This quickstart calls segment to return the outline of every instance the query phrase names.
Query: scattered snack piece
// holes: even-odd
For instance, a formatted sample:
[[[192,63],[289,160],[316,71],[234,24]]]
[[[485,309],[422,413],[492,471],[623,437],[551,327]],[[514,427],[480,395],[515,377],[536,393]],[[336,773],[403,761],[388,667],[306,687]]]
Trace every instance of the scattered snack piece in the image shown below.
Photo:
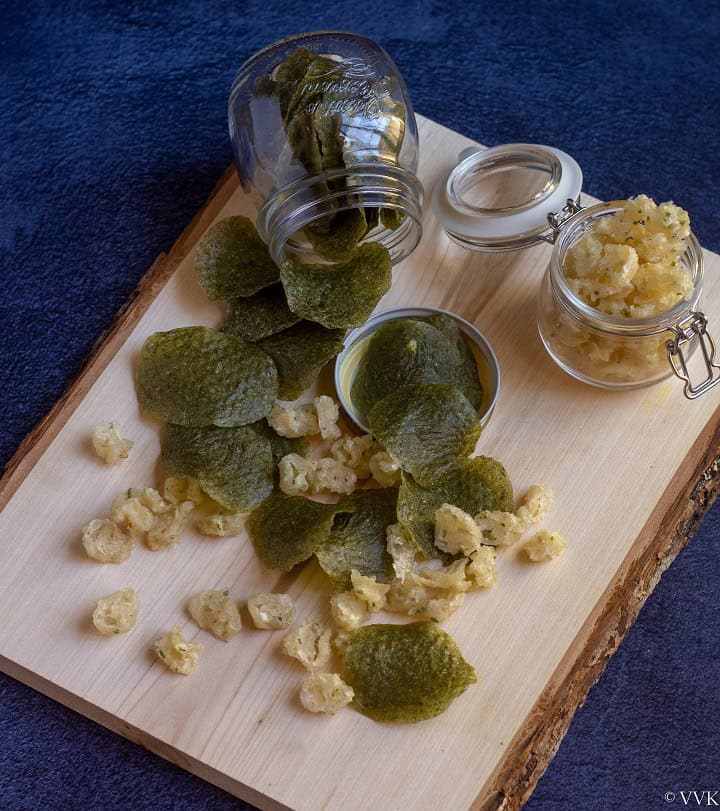
[[[481,529],[472,517],[459,508],[450,504],[444,504],[435,511],[435,545],[441,550],[453,555],[460,553],[466,556],[479,549],[483,542],[483,534]]]
[[[354,470],[331,458],[323,458],[315,461],[315,468],[312,479],[314,493],[325,491],[347,495],[353,494],[357,484],[357,476]]]
[[[135,590],[131,588],[123,588],[98,601],[97,605],[92,615],[92,622],[98,632],[104,635],[112,635],[126,633],[132,629],[136,624],[139,608],[138,596]]]
[[[559,533],[551,532],[546,529],[542,529],[525,544],[523,545],[522,550],[530,561],[537,562],[549,560],[556,558],[567,548],[567,542]]]
[[[339,632],[334,638],[332,644],[337,654],[342,657],[344,654],[351,639],[353,634],[349,632]]]
[[[130,557],[134,546],[133,538],[127,534],[113,521],[109,519],[94,519],[82,529],[82,543],[89,557],[104,563],[122,563]]]
[[[534,484],[529,487],[521,504],[516,511],[516,515],[525,528],[540,522],[544,518],[551,507],[553,502],[553,491],[547,484]]]
[[[303,707],[310,712],[323,713],[333,715],[341,708],[348,705],[353,699],[355,693],[336,673],[309,673],[304,677],[300,690],[300,700]]]
[[[324,366],[342,350],[345,330],[329,330],[322,326],[308,321],[302,321],[288,329],[266,338],[257,345],[271,356],[277,368],[279,382],[278,399],[288,401],[297,399],[315,380]]]
[[[242,512],[236,513],[217,513],[196,516],[194,522],[195,527],[202,535],[210,537],[226,537],[238,534],[244,528],[247,518],[248,513]]]
[[[201,326],[190,326],[153,334],[145,341],[137,364],[136,389],[141,410],[156,414],[171,424],[196,427],[214,425],[222,427],[234,427],[248,425],[266,417],[278,393],[278,375],[274,362],[266,352],[236,336]]]
[[[165,499],[171,503],[177,505],[183,502],[190,501],[198,508],[207,499],[198,482],[194,479],[186,477],[169,477],[165,479],[163,491]]]
[[[114,422],[102,422],[96,426],[92,435],[92,443],[97,456],[109,465],[113,465],[127,458],[134,442],[121,436],[118,425]]]
[[[481,431],[477,412],[462,392],[451,384],[418,382],[397,388],[374,405],[367,415],[371,431],[397,462],[401,469],[410,474],[423,486],[430,486],[441,477],[446,470],[468,456],[474,449]]]
[[[320,431],[317,414],[313,405],[303,405],[295,407],[284,407],[276,403],[271,409],[267,417],[268,424],[282,437],[295,438],[318,435]]]
[[[382,487],[395,487],[399,485],[401,476],[399,466],[387,451],[383,450],[376,453],[371,457],[368,464],[370,472],[378,484]]]
[[[171,511],[174,503],[166,499],[156,490],[148,487],[134,494],[138,497],[141,503],[150,510],[153,514],[158,515]]]
[[[345,653],[343,678],[354,691],[354,705],[359,711],[375,720],[393,722],[415,722],[434,717],[445,711],[453,700],[477,679],[474,669],[464,659],[455,641],[433,622],[417,622],[403,625],[376,625],[364,626],[354,633]]]
[[[354,471],[358,479],[366,479],[371,475],[370,460],[380,453],[378,441],[370,434],[359,436],[344,436],[335,440],[332,445],[330,453],[333,458]],[[394,470],[398,470],[397,465]]]
[[[471,588],[472,584],[466,577],[466,570],[467,558],[462,557],[445,566],[436,567],[429,564],[418,569],[415,573],[415,582],[427,587],[455,592],[465,592]]]
[[[435,622],[441,622],[446,619],[465,603],[465,592],[452,593],[448,596],[429,599],[425,612],[428,618]]]
[[[386,548],[393,561],[393,568],[396,578],[402,583],[407,575],[415,570],[417,565],[416,560],[417,551],[416,548],[409,539],[402,525],[397,523],[387,527],[386,532],[387,543]]]
[[[351,574],[354,569],[361,575],[374,577],[381,583],[387,582],[392,576],[392,561],[387,551],[386,529],[396,518],[397,491],[393,489],[372,489],[358,491],[339,502],[338,506],[343,512],[335,518],[327,538],[320,544],[315,553],[321,567],[331,579],[336,590],[343,591],[351,588]]]
[[[195,268],[200,284],[210,299],[231,299],[252,295],[278,281],[279,271],[269,254],[268,249],[251,220],[242,216],[231,216],[218,221],[204,234],[198,244],[195,259]]]
[[[167,425],[162,440],[162,459],[166,471],[175,476],[188,476],[198,481],[203,491],[230,512],[250,511],[273,492],[274,486],[274,461],[271,440],[253,425],[232,427]]]
[[[300,318],[289,310],[282,284],[275,284],[248,297],[231,299],[228,316],[223,327],[224,331],[237,335],[247,341],[254,342],[283,331],[299,322]]]
[[[329,663],[331,655],[330,639],[332,635],[330,629],[324,628],[319,622],[308,620],[301,625],[290,630],[283,640],[283,648],[285,653],[295,658],[308,670],[314,671],[325,670]]]
[[[317,415],[320,434],[323,439],[338,439],[341,435],[341,431],[337,423],[339,419],[339,406],[337,402],[327,395],[322,395],[314,399],[314,405]]]
[[[146,545],[150,550],[155,551],[177,543],[181,540],[180,533],[188,521],[193,508],[193,503],[188,501],[176,506],[169,512],[164,513],[158,517],[156,523],[147,533],[145,540]]]
[[[347,591],[333,594],[330,600],[330,606],[331,614],[338,629],[342,632],[352,632],[358,629],[368,617],[368,608],[366,602],[358,597],[353,591]]]
[[[156,655],[172,672],[188,676],[199,664],[200,655],[204,649],[204,645],[188,642],[183,638],[181,626],[175,626],[154,643],[153,649]]]
[[[290,596],[284,593],[258,593],[249,598],[247,606],[255,627],[259,629],[282,629],[291,625],[295,618],[295,606]]]
[[[149,531],[155,523],[156,517],[152,510],[148,508],[132,489],[128,490],[116,497],[112,504],[111,517],[114,522],[129,533],[143,533]]]
[[[477,551],[471,554],[470,561],[467,565],[466,572],[475,588],[491,588],[496,584],[497,580],[496,552],[494,548],[490,546],[483,546]]]
[[[228,641],[241,630],[241,616],[236,602],[229,597],[228,589],[222,590],[210,590],[199,593],[192,597],[188,606],[189,613],[194,622],[201,628],[208,631],[220,640]]]
[[[407,575],[403,581],[396,580],[392,581],[387,597],[386,611],[416,617],[425,614],[430,598],[428,590],[425,586],[417,582],[416,574],[412,572]]]
[[[351,575],[352,591],[366,604],[369,611],[374,612],[381,611],[385,606],[388,592],[390,588],[389,584],[378,583],[375,577],[361,575],[357,570],[353,569]]]
[[[477,514],[474,520],[481,534],[481,543],[500,547],[511,546],[519,540],[526,528],[525,523],[515,513],[499,510],[484,510]]]

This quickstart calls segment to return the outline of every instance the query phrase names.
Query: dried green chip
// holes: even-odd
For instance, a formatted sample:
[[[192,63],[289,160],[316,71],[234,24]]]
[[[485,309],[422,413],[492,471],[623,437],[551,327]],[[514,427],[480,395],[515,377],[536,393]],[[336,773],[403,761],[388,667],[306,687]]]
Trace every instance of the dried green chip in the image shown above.
[[[347,511],[350,507],[316,502],[299,496],[272,495],[250,514],[247,526],[256,551],[263,564],[269,568],[287,571],[311,557],[326,540],[336,515],[342,510]]]
[[[342,500],[339,506],[345,509],[352,506],[353,513],[344,512],[337,515],[327,538],[316,551],[319,564],[329,576],[338,590],[345,590],[351,588],[351,571],[355,569],[365,576],[374,576],[380,582],[388,582],[393,576],[392,560],[387,551],[386,528],[396,522],[397,488],[370,490],[356,493]]]
[[[232,216],[219,221],[208,230],[199,242],[195,259],[195,267],[200,284],[210,299],[230,299],[251,295],[279,280],[279,271],[252,222],[244,216]]]
[[[258,341],[288,328],[299,322],[300,318],[290,311],[282,284],[276,284],[246,298],[237,298],[231,301],[229,313],[223,328],[225,332],[231,333],[251,342]]]
[[[343,345],[345,330],[328,330],[320,325],[307,321],[302,321],[292,327],[259,342],[258,346],[272,358],[278,370],[279,382],[278,398],[282,400],[295,400],[315,381],[323,366],[339,353]]]
[[[304,229],[308,240],[317,254],[322,258],[334,261],[343,261],[351,258],[357,246],[358,241],[364,236],[367,230],[367,224],[363,208],[358,208],[345,211],[324,218],[317,223],[312,223]]]
[[[478,366],[472,351],[462,332],[456,319],[444,313],[438,313],[423,319],[443,334],[457,346],[463,361],[457,372],[456,385],[466,396],[475,409],[479,408],[482,400],[483,388],[478,376]]]
[[[380,220],[385,227],[391,230],[395,230],[401,226],[405,215],[399,210],[386,208],[380,208]]]
[[[466,359],[456,344],[430,324],[412,319],[396,319],[382,324],[373,334],[368,343],[367,351],[360,361],[357,373],[351,388],[351,396],[358,407],[367,415],[375,404],[401,386],[422,383],[442,383],[453,385],[465,394],[474,407],[478,401],[474,391],[477,386],[477,369],[472,380],[468,380]]]
[[[157,414],[169,422],[184,425],[216,425],[226,427],[250,424],[268,415],[277,395],[278,387],[277,370],[269,354],[237,337],[205,327],[184,327],[165,332],[156,333],[147,339],[141,351],[136,374],[136,389],[141,409]]]
[[[375,404],[368,415],[371,432],[390,453],[402,470],[411,474],[417,482],[427,486],[443,476],[443,471],[463,457],[467,457],[474,449],[481,431],[477,413],[464,395],[453,386],[447,384],[419,383],[401,387]]]
[[[449,469],[429,487],[423,487],[408,474],[403,473],[399,492],[397,509],[398,519],[407,529],[412,540],[421,555],[427,558],[440,557],[441,553],[434,545],[435,511],[445,503],[455,505],[472,516],[483,510],[513,511],[512,485],[503,466],[496,460],[489,457],[479,456],[461,462]]]
[[[478,680],[474,668],[465,661],[454,639],[445,631],[431,622],[416,622],[404,625],[380,624],[364,626],[354,633],[345,652],[343,678],[354,690],[354,706],[362,713],[377,721],[398,722],[416,722],[437,716],[446,710],[452,701]]]
[[[367,319],[380,299],[390,288],[392,277],[392,267],[389,253],[384,247],[376,243],[360,245],[350,260],[335,265],[299,264],[287,260],[281,267],[281,277],[291,310],[306,319],[317,322],[329,328],[347,328],[360,325]]]
[[[271,442],[260,434],[254,425],[226,428],[213,426],[205,427],[187,427],[170,424],[166,427],[162,442],[162,459],[167,476],[190,477],[196,480],[204,492],[224,507],[235,512],[246,512],[253,509],[272,493],[274,485],[274,465]]]

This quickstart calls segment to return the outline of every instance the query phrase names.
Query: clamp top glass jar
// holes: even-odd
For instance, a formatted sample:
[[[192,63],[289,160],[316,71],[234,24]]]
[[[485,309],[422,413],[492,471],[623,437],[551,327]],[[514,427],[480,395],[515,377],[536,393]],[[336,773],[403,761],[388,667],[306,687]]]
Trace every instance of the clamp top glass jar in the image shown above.
[[[688,274],[688,294],[669,308],[648,317],[610,316],[591,306],[580,297],[566,275],[567,253],[601,220],[622,211],[626,201],[605,202],[584,209],[580,204],[582,174],[578,165],[569,155],[554,148],[528,144],[510,144],[484,150],[473,148],[461,153],[458,164],[447,172],[433,191],[433,211],[452,240],[468,249],[489,252],[517,250],[544,242],[553,244],[553,251],[541,284],[538,305],[538,327],[543,344],[554,361],[567,373],[584,382],[607,389],[628,389],[646,387],[674,373],[684,382],[684,395],[693,400],[720,382],[720,365],[716,364],[714,343],[707,331],[707,319],[700,309],[703,279],[703,252],[693,233],[688,234],[679,262]],[[692,381],[687,359],[699,348],[702,368],[700,380]]]
[[[259,195],[257,227],[277,265],[290,256],[300,261],[336,260],[325,236],[336,234],[336,244],[346,240],[378,241],[388,249],[394,264],[413,251],[421,236],[422,187],[416,175],[418,160],[418,132],[412,107],[403,78],[389,55],[373,41],[355,34],[329,31],[303,34],[277,42],[256,53],[242,66],[232,86],[229,101],[229,127],[240,180],[244,190]]]

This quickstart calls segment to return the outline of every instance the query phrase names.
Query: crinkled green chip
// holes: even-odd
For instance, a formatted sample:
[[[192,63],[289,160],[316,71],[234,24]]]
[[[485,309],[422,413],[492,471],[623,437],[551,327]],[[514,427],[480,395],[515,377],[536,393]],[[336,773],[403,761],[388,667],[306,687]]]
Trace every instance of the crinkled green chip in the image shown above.
[[[373,334],[368,343],[367,351],[360,361],[357,373],[351,388],[351,396],[358,407],[367,415],[375,404],[401,386],[422,383],[443,383],[455,386],[468,398],[475,408],[479,402],[477,395],[478,380],[476,367],[473,379],[468,379],[468,371],[465,356],[454,342],[429,323],[412,319],[396,319],[382,324]]]
[[[345,590],[351,588],[351,572],[354,568],[363,575],[375,577],[380,582],[388,582],[393,576],[392,560],[387,551],[386,528],[396,522],[397,489],[369,490],[356,493],[342,500],[339,505],[343,510],[350,507],[355,511],[340,513],[336,516],[328,537],[315,552],[322,569],[330,576],[336,589]]]
[[[259,342],[258,346],[273,359],[278,370],[279,382],[278,398],[282,400],[295,400],[314,382],[323,367],[342,350],[345,330],[329,330],[320,325],[307,321],[302,321],[292,327]]]
[[[351,259],[345,262],[331,265],[309,264],[297,264],[292,261],[285,262],[281,269],[281,277],[291,310],[306,319],[317,322],[328,328],[347,328],[360,325],[367,319],[380,299],[390,288],[392,277],[392,267],[389,253],[384,247],[376,243],[360,245]]]
[[[367,223],[363,209],[357,208],[330,215],[317,223],[312,223],[304,229],[308,240],[317,254],[324,259],[335,261],[343,261],[351,258],[359,241],[367,231]]]
[[[474,668],[465,661],[454,639],[441,628],[431,622],[417,622],[403,625],[379,624],[363,626],[354,633],[345,652],[343,679],[354,689],[354,706],[362,713],[378,721],[413,723],[434,717],[445,711],[453,700],[478,680]]]
[[[136,388],[141,409],[157,414],[169,422],[189,426],[215,425],[226,427],[245,425],[263,418],[269,413],[278,392],[278,378],[275,364],[267,353],[235,336],[204,327],[185,327],[157,333],[147,339],[141,351],[136,374]]]
[[[245,298],[237,298],[231,301],[228,316],[223,328],[225,332],[238,336],[249,342],[255,342],[286,329],[299,322],[300,318],[290,311],[282,284],[276,284]]]
[[[404,216],[402,212],[396,209],[382,208],[380,211],[380,220],[385,227],[391,230],[396,230],[402,223]]]
[[[224,507],[235,512],[247,512],[252,510],[272,493],[274,485],[274,463],[271,443],[252,425],[228,428],[212,426],[200,427],[188,427],[170,424],[165,429],[162,441],[162,459],[167,476],[190,477],[196,479],[203,491]]]
[[[455,385],[464,393],[475,409],[479,408],[483,397],[483,388],[479,379],[477,363],[471,349],[463,335],[457,321],[446,313],[438,313],[424,319],[444,335],[456,345],[463,361],[457,372],[457,381]]]
[[[441,552],[434,545],[435,511],[445,503],[456,506],[473,516],[484,510],[512,511],[513,505],[512,485],[502,464],[491,457],[479,456],[461,462],[448,469],[430,486],[424,487],[407,474],[403,473],[399,492],[397,509],[398,519],[406,528],[418,551],[426,558],[441,557]]]
[[[200,284],[210,299],[230,299],[249,296],[279,280],[279,271],[252,222],[244,216],[232,216],[219,221],[208,230],[199,242],[195,259],[195,267]]]
[[[477,413],[465,396],[452,385],[432,383],[419,383],[401,387],[375,404],[368,414],[369,425],[372,433],[389,452],[403,471],[410,473],[416,481],[426,486],[441,478],[444,470],[471,454],[475,447],[481,431]]]
[[[298,496],[271,495],[249,515],[247,526],[256,551],[263,564],[269,568],[287,571],[310,558],[321,545],[325,543],[336,515],[342,510],[346,511],[352,507],[317,502]]]

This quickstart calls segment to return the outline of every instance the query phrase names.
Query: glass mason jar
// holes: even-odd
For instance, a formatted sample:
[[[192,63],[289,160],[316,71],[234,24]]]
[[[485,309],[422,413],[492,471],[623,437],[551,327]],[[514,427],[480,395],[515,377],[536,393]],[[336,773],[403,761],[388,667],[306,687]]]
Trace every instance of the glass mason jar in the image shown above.
[[[246,192],[253,192],[259,197],[258,229],[277,265],[290,256],[299,261],[321,261],[332,257],[318,247],[313,235],[326,235],[334,228],[347,228],[352,240],[380,242],[389,250],[393,263],[399,262],[415,248],[421,237],[422,187],[416,175],[418,160],[418,134],[413,109],[402,77],[389,55],[373,41],[355,34],[331,31],[302,34],[274,43],[255,54],[242,66],[232,86],[229,101],[229,128],[241,184]]]
[[[447,170],[432,192],[433,211],[451,240],[467,249],[491,253],[522,250],[545,242],[553,245],[553,253],[541,283],[538,306],[538,328],[545,348],[562,369],[578,380],[607,389],[632,389],[651,385],[673,373],[684,382],[684,395],[692,400],[720,382],[720,365],[715,362],[715,346],[707,330],[707,319],[699,309],[703,279],[703,258],[700,244],[691,232],[682,261],[694,283],[690,297],[658,315],[640,319],[611,317],[589,306],[573,292],[564,274],[564,264],[568,251],[599,218],[618,212],[626,201],[603,203],[584,208],[579,204],[583,172],[571,156],[557,148],[531,144],[508,144],[484,149],[469,148],[460,153],[457,164]],[[687,361],[698,348],[701,352],[699,379],[693,382]]]
[[[541,284],[538,305],[538,326],[541,338],[551,357],[570,375],[587,383],[609,389],[633,389],[651,385],[675,373],[686,382],[686,395],[692,398],[700,394],[716,381],[712,361],[714,347],[705,330],[707,320],[699,310],[703,279],[703,259],[701,247],[692,232],[681,260],[691,277],[693,288],[689,298],[658,314],[644,318],[613,317],[592,308],[573,292],[564,273],[564,264],[568,251],[599,218],[619,212],[626,201],[614,201],[583,208],[570,205],[569,217],[560,223],[552,255]],[[698,384],[691,384],[686,361],[699,346],[702,350],[708,377]]]

